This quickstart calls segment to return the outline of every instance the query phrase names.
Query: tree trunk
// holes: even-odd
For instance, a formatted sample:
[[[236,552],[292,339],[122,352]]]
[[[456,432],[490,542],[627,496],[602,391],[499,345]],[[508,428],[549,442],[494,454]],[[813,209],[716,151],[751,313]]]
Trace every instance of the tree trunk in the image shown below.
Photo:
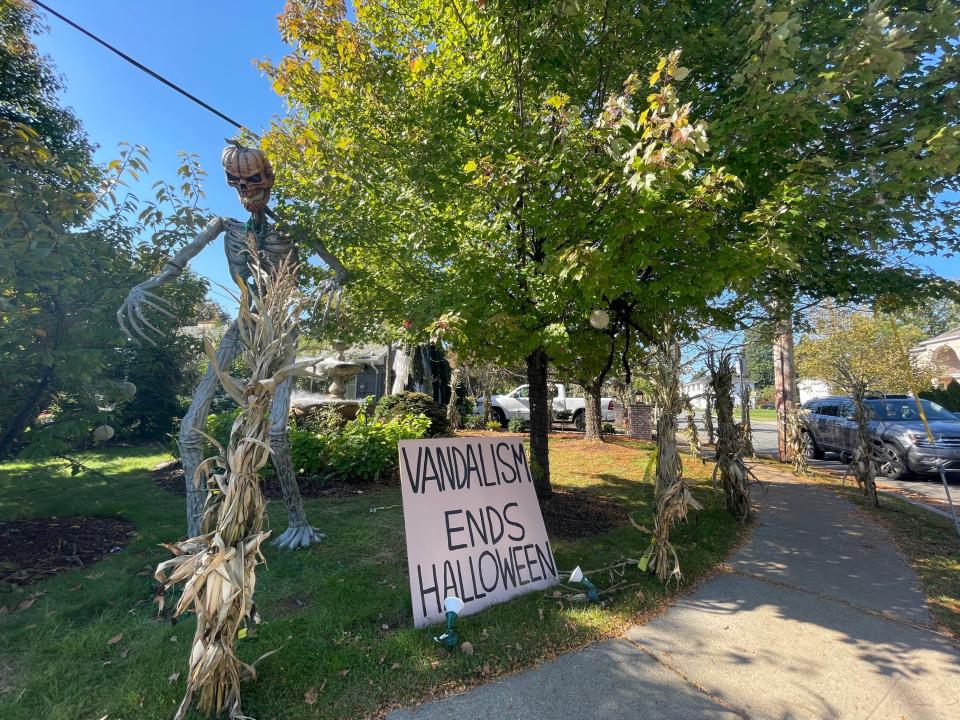
[[[792,458],[791,446],[788,440],[788,417],[798,405],[797,396],[792,319],[789,314],[778,325],[778,331],[773,344],[774,373],[775,383],[775,402],[777,414],[779,456],[781,462],[790,462]]]
[[[672,327],[668,324],[663,329],[653,348],[655,365],[652,381],[655,400],[660,409],[657,419],[657,441],[656,460],[654,538],[652,548],[652,564],[660,580],[667,581],[672,578],[679,582],[681,575],[679,559],[669,539],[671,529],[679,522],[684,521],[690,508],[699,508],[682,476],[682,466],[676,442],[677,417],[682,409],[683,403],[680,388],[680,370],[681,358],[680,347]]]
[[[875,463],[873,457],[873,442],[870,435],[869,426],[869,414],[864,402],[865,386],[854,386],[851,394],[855,409],[854,420],[857,426],[857,446],[851,464],[854,470],[854,476],[864,493],[864,501],[879,506],[875,477]]]
[[[7,429],[0,436],[0,460],[4,460],[11,456],[23,434],[39,413],[53,376],[53,366],[45,370],[34,387],[21,402],[19,410],[14,414]]]
[[[740,389],[741,411],[741,423],[740,436],[741,456],[746,457],[754,457],[755,451],[752,440],[752,427],[750,414],[751,394],[749,385],[743,384]]]
[[[714,445],[716,441],[716,434],[713,419],[713,398],[712,393],[708,390],[704,396],[705,405],[704,412],[704,429],[707,436],[707,445]]]
[[[739,438],[733,411],[732,369],[729,357],[722,356],[716,366],[711,368],[712,384],[715,397],[718,422],[718,438],[716,446],[716,454],[717,464],[715,473],[719,473],[726,500],[726,509],[740,521],[744,522],[749,519],[751,511],[746,473],[746,468],[740,457]]]
[[[550,422],[551,402],[549,397],[547,377],[548,357],[543,347],[538,347],[526,358],[530,409],[530,442],[531,470],[537,495],[541,499],[549,498],[552,493],[549,464],[548,435]]]
[[[460,413],[458,409],[458,398],[457,389],[461,379],[462,371],[460,367],[451,365],[450,381],[449,385],[450,389],[450,395],[446,409],[446,415],[452,431],[460,427],[461,421]]]
[[[602,385],[596,382],[583,386],[586,391],[585,406],[585,430],[584,439],[592,441],[603,441],[602,424],[602,409],[601,405]]]
[[[387,343],[386,347],[384,371],[384,386],[383,395],[386,396],[391,394],[391,351],[392,349],[390,343]]]

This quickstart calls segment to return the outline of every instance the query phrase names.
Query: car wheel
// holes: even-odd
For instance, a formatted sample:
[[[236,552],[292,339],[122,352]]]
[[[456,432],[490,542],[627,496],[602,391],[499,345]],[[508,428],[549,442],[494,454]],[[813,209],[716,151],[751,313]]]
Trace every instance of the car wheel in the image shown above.
[[[494,407],[495,408],[491,408],[491,416],[492,420],[498,422],[502,428],[506,428],[508,424],[505,414],[502,409]]]
[[[585,432],[585,428],[586,424],[585,419],[585,411],[578,411],[573,418],[573,422],[575,427],[578,432]]]
[[[878,468],[878,474],[882,477],[893,480],[902,479],[907,473],[907,468],[900,452],[895,446],[886,443],[878,448],[878,452],[882,459]]]
[[[804,457],[808,460],[818,459],[823,459],[825,453],[820,449],[812,435],[807,431],[803,431],[801,440],[802,444],[802,452]]]

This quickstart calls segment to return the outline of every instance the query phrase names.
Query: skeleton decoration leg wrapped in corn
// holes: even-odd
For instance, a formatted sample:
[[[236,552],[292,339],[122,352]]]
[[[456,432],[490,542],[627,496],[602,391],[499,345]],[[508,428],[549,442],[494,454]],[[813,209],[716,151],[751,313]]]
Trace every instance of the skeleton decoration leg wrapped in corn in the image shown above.
[[[234,143],[223,151],[222,162],[228,185],[236,189],[240,202],[251,215],[246,222],[224,217],[214,217],[197,237],[169,260],[159,275],[133,288],[117,314],[119,324],[132,339],[153,344],[164,334],[146,315],[151,311],[175,319],[165,307],[165,301],[153,292],[160,286],[179,277],[191,259],[218,236],[223,235],[227,262],[231,275],[242,289],[253,274],[254,264],[264,272],[273,273],[281,266],[296,261],[297,251],[292,234],[269,222],[273,214],[268,205],[274,178],[272,166],[263,152]],[[289,382],[279,388],[271,410],[271,444],[275,469],[281,484],[291,526],[274,541],[283,548],[295,549],[308,546],[324,537],[307,522],[291,461],[286,426],[289,413],[290,387]],[[179,439],[187,493],[187,535],[199,535],[205,487],[198,477],[204,443],[202,432],[216,388],[216,377],[211,367],[196,389],[192,403],[181,424]],[[347,274],[340,262],[321,243],[311,242],[312,247],[334,274],[322,285],[320,298],[326,298],[325,308],[337,306]],[[235,324],[225,335],[217,352],[218,367],[223,370],[241,350]]]
[[[241,303],[236,332],[251,374],[246,382],[231,376],[218,364],[216,352],[208,339],[205,348],[216,376],[241,410],[232,427],[227,448],[217,445],[220,454],[201,462],[199,473],[209,491],[203,514],[200,534],[167,546],[176,556],[158,565],[155,575],[165,592],[180,582],[184,589],[175,610],[178,615],[193,610],[198,620],[190,655],[186,692],[174,719],[182,719],[195,699],[202,713],[228,713],[231,718],[242,718],[240,679],[255,676],[255,667],[238,659],[234,646],[249,622],[259,622],[254,603],[256,568],[262,559],[260,546],[270,533],[262,529],[266,506],[260,487],[258,472],[269,460],[272,425],[269,412],[278,391],[296,374],[309,374],[299,365],[292,362],[296,320],[302,306],[297,301],[296,272],[288,262],[269,275],[253,262],[254,288],[241,285]]]

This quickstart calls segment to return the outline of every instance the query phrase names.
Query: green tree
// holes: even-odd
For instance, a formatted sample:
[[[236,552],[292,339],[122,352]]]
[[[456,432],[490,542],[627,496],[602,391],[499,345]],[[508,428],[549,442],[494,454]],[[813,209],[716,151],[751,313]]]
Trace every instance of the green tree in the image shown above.
[[[960,327],[960,302],[950,297],[925,298],[921,303],[905,307],[896,313],[898,321],[906,325],[910,325],[920,330],[929,338]]]
[[[901,356],[897,351],[901,341],[907,347],[923,338],[917,328],[905,327],[899,329],[900,341],[896,338],[889,318],[863,312],[852,312],[834,308],[817,311],[812,318],[813,331],[803,337],[797,348],[798,367],[805,377],[821,378],[838,390],[851,396],[854,406],[854,418],[858,429],[858,444],[852,463],[855,477],[863,489],[866,501],[878,504],[875,480],[875,449],[869,431],[869,413],[864,403],[867,391],[896,393],[911,392],[918,387],[929,387],[935,371],[910,358]]]
[[[178,190],[159,184],[156,201],[140,204],[131,195],[117,196],[126,175],[145,171],[145,150],[125,147],[119,158],[103,169],[93,164],[88,143],[76,118],[55,101],[59,83],[52,67],[37,52],[29,37],[39,26],[32,6],[19,0],[5,0],[0,3],[0,203],[0,368],[10,400],[0,411],[0,457],[6,457],[24,444],[28,433],[35,451],[62,451],[70,442],[88,432],[92,422],[102,420],[117,386],[116,368],[125,342],[116,326],[115,311],[133,277],[152,262],[163,245],[176,242],[202,217],[192,200],[181,200]],[[54,422],[35,427],[37,416],[49,409],[57,410]],[[199,179],[188,158],[186,176],[189,191]]]
[[[772,342],[768,332],[762,327],[752,326],[744,332],[743,353],[749,378],[754,381],[756,390],[760,391],[774,384],[774,368],[772,348]]]

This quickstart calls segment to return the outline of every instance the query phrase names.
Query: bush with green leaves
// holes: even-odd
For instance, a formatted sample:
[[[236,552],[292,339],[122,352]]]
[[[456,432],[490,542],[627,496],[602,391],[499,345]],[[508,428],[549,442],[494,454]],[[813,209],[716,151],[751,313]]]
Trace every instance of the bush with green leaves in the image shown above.
[[[430,396],[424,393],[406,391],[393,395],[385,396],[378,401],[375,410],[375,418],[381,420],[397,417],[425,415],[431,421],[426,436],[433,437],[450,436],[451,430],[446,415],[445,409],[440,407]]]
[[[616,430],[614,424],[610,423],[602,423],[602,432],[605,434],[615,434]]]
[[[485,424],[485,428],[489,431],[498,431],[502,430],[502,424],[498,421],[489,421]]]
[[[509,431],[517,433],[521,433],[526,431],[527,427],[527,422],[518,416],[515,416],[509,421],[508,426]]]
[[[466,429],[477,430],[486,428],[486,424],[482,415],[467,415],[462,418],[463,427]]]
[[[370,418],[362,411],[357,418],[346,423],[341,428],[322,432],[294,430],[290,433],[292,461],[297,474],[323,480],[332,479],[347,482],[371,482],[379,480],[396,470],[398,463],[398,441],[406,439],[417,439],[426,436],[431,420],[423,415],[407,415],[385,419]]]

